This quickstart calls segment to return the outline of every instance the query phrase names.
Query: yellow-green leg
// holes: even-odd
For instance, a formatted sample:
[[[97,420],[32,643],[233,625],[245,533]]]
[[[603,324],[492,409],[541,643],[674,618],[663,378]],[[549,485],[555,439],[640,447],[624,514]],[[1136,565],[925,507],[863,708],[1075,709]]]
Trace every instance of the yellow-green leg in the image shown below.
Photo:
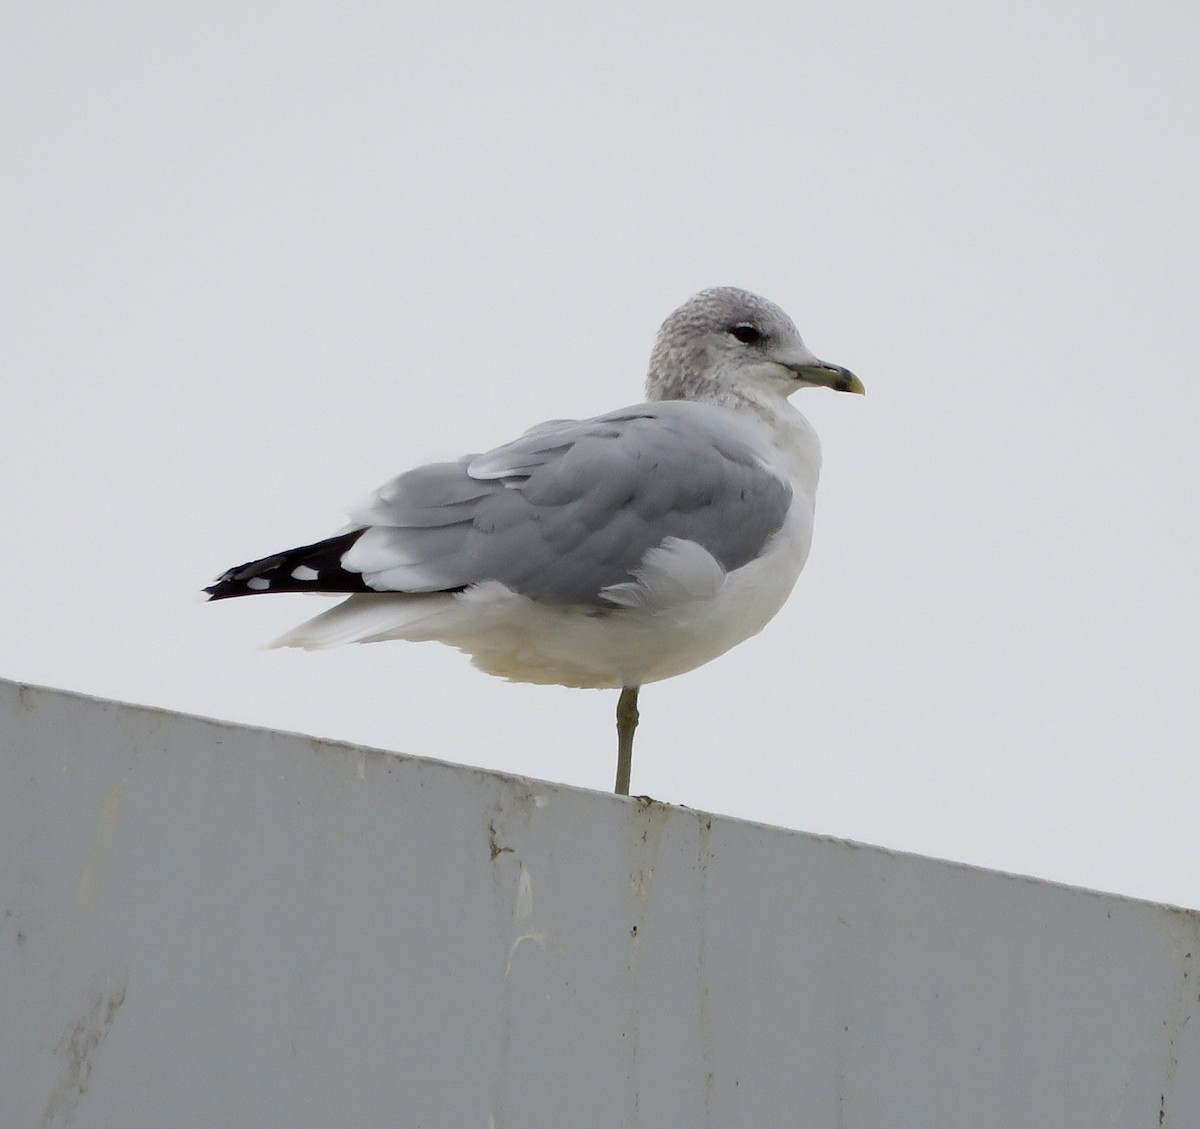
[[[617,706],[618,756],[615,793],[621,795],[629,795],[633,741],[639,718],[637,703],[639,687],[624,687],[621,692]]]

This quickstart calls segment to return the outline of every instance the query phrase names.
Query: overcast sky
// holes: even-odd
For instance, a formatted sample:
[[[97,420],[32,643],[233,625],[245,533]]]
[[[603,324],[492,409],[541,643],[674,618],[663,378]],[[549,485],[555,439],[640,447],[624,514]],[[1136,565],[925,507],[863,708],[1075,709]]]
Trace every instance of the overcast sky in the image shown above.
[[[807,389],[795,398],[826,447],[813,554],[790,603],[762,635],[695,673],[644,689],[632,788],[678,804],[1200,908],[1200,348],[1200,20],[1194,3],[950,3],[529,4],[31,3],[6,4],[0,35],[4,152],[0,528],[8,577],[0,592],[0,676],[599,788],[612,787],[615,693],[511,685],[477,673],[459,653],[433,645],[387,644],[316,653],[265,651],[259,645],[325,605],[297,595],[202,605],[193,594],[225,567],[337,531],[347,505],[410,464],[496,445],[544,418],[588,415],[639,401],[650,344],[662,318],[700,287],[739,284],[784,306],[816,353],[861,374],[866,399]]]

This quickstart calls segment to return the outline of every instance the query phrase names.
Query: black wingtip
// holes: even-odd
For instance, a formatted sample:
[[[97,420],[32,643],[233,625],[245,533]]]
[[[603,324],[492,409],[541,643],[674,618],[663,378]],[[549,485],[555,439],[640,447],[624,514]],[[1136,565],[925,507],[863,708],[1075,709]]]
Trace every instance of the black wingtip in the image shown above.
[[[202,593],[207,597],[207,601],[212,601],[247,595],[255,594],[254,590],[247,588],[244,583],[228,581],[224,576],[211,585],[202,589]]]
[[[310,592],[347,593],[371,591],[359,573],[348,571],[341,566],[341,559],[364,531],[357,529],[320,542],[303,546],[240,565],[227,571],[203,591],[211,601],[276,592]]]

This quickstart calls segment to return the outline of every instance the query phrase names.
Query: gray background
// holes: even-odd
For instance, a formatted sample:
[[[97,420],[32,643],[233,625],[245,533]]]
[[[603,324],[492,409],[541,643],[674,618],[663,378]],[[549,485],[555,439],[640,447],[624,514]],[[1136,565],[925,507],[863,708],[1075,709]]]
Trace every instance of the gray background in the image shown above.
[[[495,445],[542,418],[587,415],[635,402],[657,324],[695,289],[729,282],[759,291],[791,312],[813,350],[862,374],[869,396],[798,395],[827,448],[813,555],[793,601],[763,635],[703,670],[645,691],[634,790],[706,809],[1200,907],[1196,805],[1200,719],[1200,511],[1197,507],[1200,325],[1200,13],[1194,3],[951,2],[499,4],[178,2],[83,5],[7,0],[0,18],[0,302],[2,306],[0,675],[601,788],[611,786],[614,695],[506,685],[479,675],[450,650],[396,645],[317,655],[264,653],[257,646],[321,607],[298,596],[202,607],[190,595],[225,567],[336,531],[345,506],[414,461]]]

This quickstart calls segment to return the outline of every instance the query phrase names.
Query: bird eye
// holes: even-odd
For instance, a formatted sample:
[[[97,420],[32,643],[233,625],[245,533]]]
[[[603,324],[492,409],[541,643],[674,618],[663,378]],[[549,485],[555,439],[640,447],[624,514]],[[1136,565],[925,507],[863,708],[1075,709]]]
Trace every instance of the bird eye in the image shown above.
[[[734,336],[738,341],[744,344],[756,344],[763,340],[765,334],[751,323],[739,323],[729,328],[728,332]]]

